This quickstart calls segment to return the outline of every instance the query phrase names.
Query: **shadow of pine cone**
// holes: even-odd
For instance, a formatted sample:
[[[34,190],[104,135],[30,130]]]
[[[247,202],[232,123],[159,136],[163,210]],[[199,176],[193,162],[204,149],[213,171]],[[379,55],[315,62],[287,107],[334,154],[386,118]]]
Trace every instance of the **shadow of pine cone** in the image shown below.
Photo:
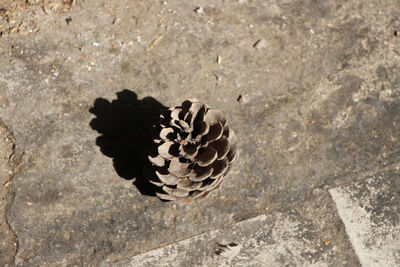
[[[129,180],[135,178],[134,184],[143,195],[155,196],[156,191],[160,189],[149,182],[143,175],[142,171],[146,165],[150,164],[146,158],[144,152],[146,147],[152,143],[151,133],[152,126],[159,121],[160,114],[168,109],[155,99],[151,97],[146,97],[140,100],[137,97],[136,93],[126,89],[117,93],[117,99],[112,100],[111,102],[103,98],[97,98],[89,112],[97,116],[90,121],[91,128],[102,134],[96,138],[96,143],[100,148],[102,153],[107,156],[113,158],[113,164],[116,171],[120,177]]]

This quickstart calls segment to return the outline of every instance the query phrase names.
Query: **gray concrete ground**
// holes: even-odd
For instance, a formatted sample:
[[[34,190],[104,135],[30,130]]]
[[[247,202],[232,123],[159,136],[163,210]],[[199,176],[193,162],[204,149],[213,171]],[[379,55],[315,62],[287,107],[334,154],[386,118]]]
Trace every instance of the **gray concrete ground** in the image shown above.
[[[246,265],[246,257],[258,254],[256,264],[267,262],[291,266],[350,266],[398,263],[399,202],[400,50],[400,7],[396,1],[287,1],[130,1],[126,0],[46,1],[3,1],[0,5],[0,148],[1,183],[0,198],[0,266],[60,266],[113,264],[140,259],[146,262],[146,252],[159,248],[170,253],[177,263]],[[240,159],[221,188],[205,199],[191,204],[161,202],[152,196],[141,175],[141,152],[148,135],[148,128],[163,108],[175,105],[192,96],[225,111],[239,139],[241,152]],[[218,242],[232,242],[241,247],[236,256],[224,262],[226,251],[217,256]],[[227,233],[225,229],[233,229],[239,233],[233,240],[218,240]],[[385,251],[385,260],[379,260],[369,251]],[[186,242],[196,242],[200,251],[195,251]],[[185,255],[172,251],[171,246],[187,251]]]

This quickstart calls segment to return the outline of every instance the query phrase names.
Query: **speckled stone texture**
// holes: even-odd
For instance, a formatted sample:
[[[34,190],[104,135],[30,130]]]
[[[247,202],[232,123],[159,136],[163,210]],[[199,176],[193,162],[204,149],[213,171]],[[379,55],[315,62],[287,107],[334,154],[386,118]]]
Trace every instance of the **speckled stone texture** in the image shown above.
[[[0,191],[7,204],[0,217],[1,223],[12,226],[4,248],[12,252],[16,243],[16,255],[6,259],[0,258],[0,265],[35,266],[95,265],[105,261],[114,262],[263,214],[271,217],[277,209],[281,214],[304,206],[304,201],[327,195],[327,190],[362,179],[363,175],[396,169],[399,161],[400,89],[400,40],[398,36],[400,7],[395,1],[310,1],[176,1],[80,0],[37,2],[31,1],[1,1],[0,73],[0,119],[15,137],[15,154],[22,156],[7,191]],[[141,173],[143,141],[147,138],[148,126],[160,111],[192,96],[229,114],[230,125],[238,136],[241,156],[221,188],[199,202],[188,205],[162,202],[153,196]],[[347,250],[349,242],[345,234],[336,244],[338,250]],[[334,220],[326,222],[340,234],[343,230],[342,223]],[[352,265],[357,255],[353,254],[334,266]]]

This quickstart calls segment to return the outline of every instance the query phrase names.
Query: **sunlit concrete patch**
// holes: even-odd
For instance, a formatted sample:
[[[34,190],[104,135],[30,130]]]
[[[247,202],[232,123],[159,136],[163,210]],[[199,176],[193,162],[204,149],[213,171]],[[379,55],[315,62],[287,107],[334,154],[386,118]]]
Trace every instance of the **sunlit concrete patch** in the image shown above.
[[[400,194],[400,177],[398,173],[394,171],[390,171],[381,175],[375,175],[364,179],[360,182],[347,186],[331,189],[329,192],[336,204],[338,213],[344,224],[347,233],[360,262],[364,266],[400,266],[400,217],[399,212]]]
[[[304,225],[304,219],[295,212],[291,211],[282,213],[278,212],[268,215],[261,215],[225,228],[212,231],[142,254],[117,262],[104,261],[101,266],[329,266],[325,256],[333,252],[322,248],[319,240],[320,236],[312,230],[320,228],[314,224]]]

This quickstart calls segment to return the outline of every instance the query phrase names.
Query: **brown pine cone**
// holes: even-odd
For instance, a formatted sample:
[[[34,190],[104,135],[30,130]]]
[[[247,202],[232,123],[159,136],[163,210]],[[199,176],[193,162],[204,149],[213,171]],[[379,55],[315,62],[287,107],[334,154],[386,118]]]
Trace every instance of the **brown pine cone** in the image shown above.
[[[145,175],[148,180],[160,188],[160,192],[155,193],[161,200],[178,200],[189,201],[193,199],[205,197],[211,191],[218,188],[238,156],[238,149],[236,145],[236,136],[226,123],[226,117],[222,111],[208,107],[196,99],[185,100],[181,105],[164,112],[160,117],[160,124],[154,126],[154,144],[148,152],[148,158],[151,163],[151,167],[145,170]]]

